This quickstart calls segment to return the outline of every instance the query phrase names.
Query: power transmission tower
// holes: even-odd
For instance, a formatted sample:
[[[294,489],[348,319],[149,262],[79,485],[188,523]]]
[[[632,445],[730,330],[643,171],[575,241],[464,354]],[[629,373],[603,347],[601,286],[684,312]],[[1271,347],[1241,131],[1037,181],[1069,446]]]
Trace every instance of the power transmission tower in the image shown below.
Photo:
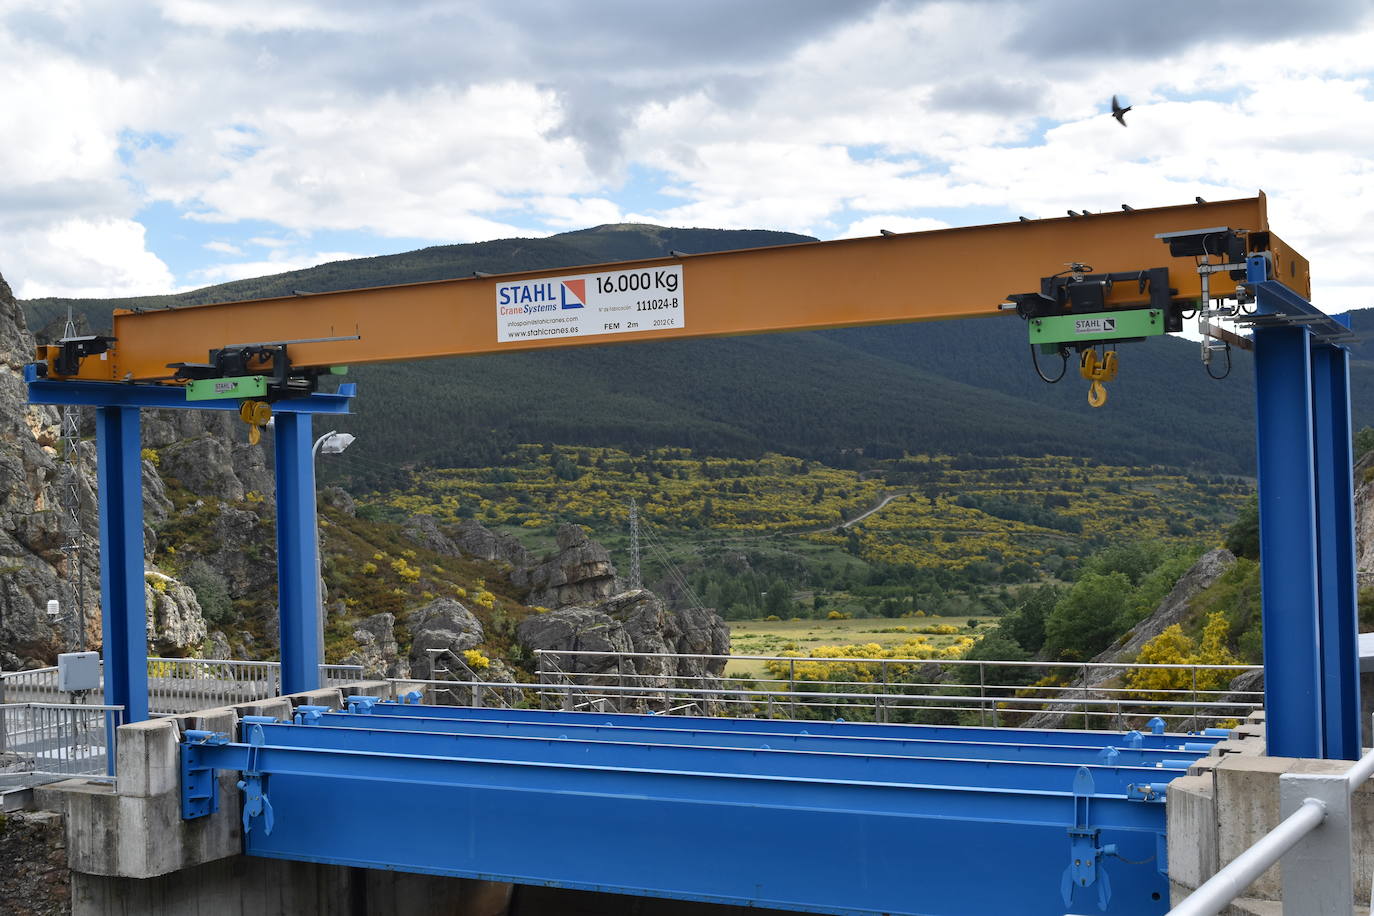
[[[74,567],[75,581],[71,588],[73,600],[69,600],[72,633],[69,644],[72,648],[84,650],[86,641],[84,613],[84,566],[81,555],[84,534],[82,528],[80,490],[80,416],[76,405],[64,405],[61,410],[60,450],[63,464],[59,487],[59,494],[64,540],[61,549],[67,558],[68,582]],[[75,337],[76,333],[72,310],[69,305],[63,334],[64,338]]]
[[[629,517],[630,529],[630,550],[631,564],[629,578],[629,585],[632,590],[642,589],[640,530],[639,518],[636,500],[631,496]]]

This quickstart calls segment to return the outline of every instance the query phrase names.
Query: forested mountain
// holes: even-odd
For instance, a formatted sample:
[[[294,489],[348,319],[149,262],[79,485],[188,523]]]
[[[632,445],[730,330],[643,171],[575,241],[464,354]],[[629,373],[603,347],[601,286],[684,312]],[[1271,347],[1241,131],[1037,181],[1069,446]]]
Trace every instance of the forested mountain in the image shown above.
[[[1061,385],[1047,386],[1034,376],[1022,321],[1007,316],[972,320],[707,340],[655,342],[358,367],[351,378],[361,384],[355,415],[334,424],[359,436],[348,460],[331,463],[331,471],[383,482],[385,467],[397,465],[485,466],[518,442],[550,442],[638,449],[674,445],[712,454],[753,455],[774,451],[846,467],[858,459],[914,453],[1071,454],[1122,464],[1162,462],[1228,473],[1249,473],[1253,465],[1253,384],[1249,355],[1237,351],[1231,377],[1219,382],[1206,377],[1195,343],[1171,338],[1120,347],[1121,371],[1105,408],[1093,411],[1085,402],[1086,385],[1071,368]],[[95,328],[105,325],[110,307],[152,307],[457,277],[471,274],[655,256],[674,250],[698,252],[805,240],[793,234],[614,225],[554,236],[435,247],[405,254],[347,261],[165,297],[74,302]],[[1374,422],[1374,406],[1365,395],[1374,376],[1366,347],[1358,345],[1353,375],[1357,426]],[[36,327],[65,311],[65,300],[36,300],[25,304]],[[1374,318],[1356,312],[1356,330],[1374,330]]]

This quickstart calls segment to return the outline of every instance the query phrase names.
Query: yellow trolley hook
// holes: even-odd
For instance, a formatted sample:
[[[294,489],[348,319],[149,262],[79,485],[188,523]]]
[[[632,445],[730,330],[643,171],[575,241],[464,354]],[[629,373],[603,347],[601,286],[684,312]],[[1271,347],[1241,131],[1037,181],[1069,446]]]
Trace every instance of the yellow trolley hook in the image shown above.
[[[253,445],[258,444],[261,438],[261,431],[265,426],[272,415],[271,405],[265,401],[246,400],[241,403],[239,414],[242,420],[249,425],[249,442]]]
[[[1103,383],[1113,381],[1116,377],[1118,368],[1117,355],[1114,350],[1105,352],[1100,360],[1093,349],[1083,351],[1080,361],[1080,375],[1091,382],[1088,393],[1088,403],[1095,408],[1103,406],[1107,400],[1107,391]]]

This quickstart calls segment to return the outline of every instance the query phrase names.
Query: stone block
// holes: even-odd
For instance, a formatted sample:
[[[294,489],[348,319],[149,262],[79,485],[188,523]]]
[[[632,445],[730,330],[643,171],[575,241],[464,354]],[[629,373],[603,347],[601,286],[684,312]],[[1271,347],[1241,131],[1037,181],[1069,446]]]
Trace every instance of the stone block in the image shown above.
[[[1166,797],[1169,874],[1171,881],[1190,889],[1196,888],[1217,870],[1217,826],[1214,808],[1214,778],[1211,772],[1199,775],[1185,775],[1170,782]]]
[[[292,706],[311,705],[326,706],[336,710],[343,708],[340,688],[325,688],[288,695],[284,698],[291,702]]]
[[[386,699],[391,697],[391,691],[390,684],[385,681],[360,681],[338,686],[344,698],[351,695],[373,696]]]
[[[1224,866],[1250,847],[1279,823],[1279,776],[1291,770],[1299,761],[1292,758],[1255,756],[1244,754],[1229,754],[1214,769],[1218,866]],[[1277,865],[1266,871],[1251,887],[1249,892],[1252,896],[1267,899],[1279,899],[1281,895],[1279,871]]]
[[[263,716],[269,716],[278,720],[290,720],[292,715],[292,702],[286,697],[276,697],[248,703],[241,704],[231,707],[240,720],[246,715]]]
[[[179,758],[178,744],[180,736],[176,722],[165,719],[154,719],[120,726],[117,733],[117,772],[119,776],[119,794],[128,796],[146,797],[168,793],[176,793],[179,785]]]
[[[188,718],[192,720],[192,727],[197,730],[208,731],[234,736],[239,716],[234,709],[227,707],[220,707],[199,711]]]

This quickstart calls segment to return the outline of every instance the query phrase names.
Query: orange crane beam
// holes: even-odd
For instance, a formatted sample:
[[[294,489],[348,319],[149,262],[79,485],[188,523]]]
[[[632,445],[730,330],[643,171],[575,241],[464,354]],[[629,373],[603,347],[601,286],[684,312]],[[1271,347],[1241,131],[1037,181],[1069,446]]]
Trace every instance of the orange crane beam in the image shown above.
[[[1310,297],[1308,262],[1269,233],[1264,194],[1254,198],[705,254],[683,255],[587,267],[547,270],[151,311],[116,310],[110,350],[84,359],[75,375],[57,372],[54,349],[38,354],[48,365],[48,377],[106,381],[170,381],[169,363],[204,363],[212,349],[251,344],[286,344],[292,367],[319,367],[569,346],[870,325],[995,315],[1009,294],[1030,290],[1038,279],[1063,271],[1066,257],[1102,273],[1166,267],[1177,299],[1197,299],[1201,288],[1193,257],[1174,258],[1155,234],[1220,227],[1249,231],[1249,250],[1271,252],[1275,276],[1303,297]],[[1111,305],[1129,305],[1133,284],[1118,284]]]

